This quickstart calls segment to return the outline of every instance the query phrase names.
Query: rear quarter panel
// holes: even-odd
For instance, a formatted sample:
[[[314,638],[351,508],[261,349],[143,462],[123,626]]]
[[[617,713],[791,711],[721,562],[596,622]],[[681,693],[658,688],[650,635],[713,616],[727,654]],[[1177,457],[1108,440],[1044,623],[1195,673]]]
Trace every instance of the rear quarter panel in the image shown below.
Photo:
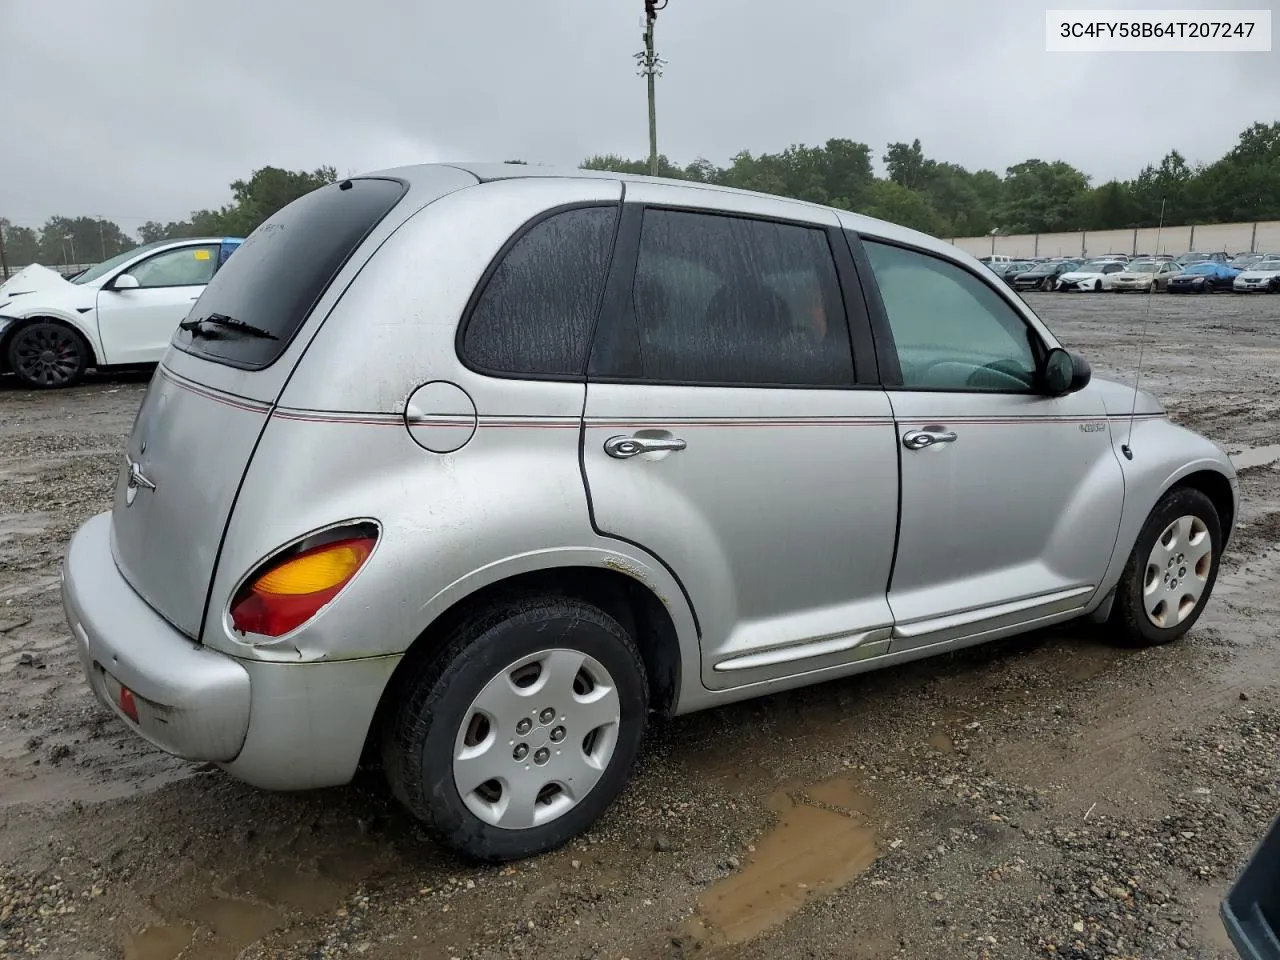
[[[619,182],[546,179],[489,183],[439,199],[403,225],[370,260],[325,323],[285,388],[244,480],[215,580],[204,642],[238,654],[283,659],[342,659],[403,652],[440,613],[475,590],[512,575],[556,566],[595,566],[622,572],[647,585],[667,606],[696,663],[697,643],[693,620],[674,577],[643,551],[597,536],[591,526],[578,459],[584,383],[498,379],[475,374],[459,362],[454,345],[458,321],[487,266],[513,232],[536,214],[567,203],[619,200]],[[243,577],[280,546],[316,528],[359,517],[377,520],[383,533],[374,555],[341,595],[287,643],[249,651],[228,628],[226,606]],[[415,443],[403,418],[408,397],[418,385],[442,379],[465,389],[476,406],[476,430],[467,444],[451,454],[432,453]]]

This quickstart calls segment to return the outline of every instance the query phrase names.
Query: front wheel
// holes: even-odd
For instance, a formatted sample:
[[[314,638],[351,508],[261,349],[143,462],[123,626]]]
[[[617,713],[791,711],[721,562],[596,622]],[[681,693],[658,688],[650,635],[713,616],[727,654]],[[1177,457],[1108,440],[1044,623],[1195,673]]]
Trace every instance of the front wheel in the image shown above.
[[[1152,511],[1141,530],[1117,586],[1111,620],[1121,642],[1133,646],[1154,646],[1170,643],[1189,631],[1201,614],[1215,584],[1220,562],[1222,535],[1219,515],[1206,494],[1191,488],[1179,488],[1166,495]]]
[[[398,700],[382,740],[383,763],[393,793],[441,843],[477,860],[499,862],[536,855],[558,848],[591,826],[612,804],[630,777],[647,724],[648,686],[643,661],[632,638],[618,622],[598,608],[577,600],[533,595],[485,607],[454,629],[437,655],[410,667],[409,675],[398,681]]]
[[[7,353],[9,369],[27,386],[39,389],[49,389],[73,386],[82,378],[89,364],[89,349],[82,336],[68,326],[53,321],[38,321],[25,325],[16,331],[9,342]]]

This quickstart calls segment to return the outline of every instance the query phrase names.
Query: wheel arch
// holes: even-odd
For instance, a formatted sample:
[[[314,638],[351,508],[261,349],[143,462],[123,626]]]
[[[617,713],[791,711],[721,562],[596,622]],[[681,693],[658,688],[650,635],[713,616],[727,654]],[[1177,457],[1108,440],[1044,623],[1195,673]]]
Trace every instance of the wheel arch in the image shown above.
[[[1229,541],[1234,528],[1236,508],[1234,489],[1228,477],[1219,471],[1208,469],[1200,469],[1171,483],[1161,494],[1159,500],[1175,489],[1184,488],[1194,489],[1204,494],[1210,500],[1218,514],[1223,535],[1224,545]]]
[[[8,351],[13,339],[19,331],[33,324],[43,322],[52,323],[69,328],[79,336],[86,346],[89,356],[86,366],[95,368],[101,364],[100,352],[93,333],[77,320],[54,313],[44,312],[18,318],[0,333],[0,370],[9,371]]]
[[[371,722],[364,749],[366,760],[376,757],[377,739],[393,706],[399,700],[404,677],[414,675],[418,663],[439,653],[444,637],[476,608],[519,596],[538,594],[571,598],[595,605],[618,621],[634,639],[643,658],[650,686],[650,710],[660,716],[671,716],[679,697],[684,670],[679,634],[668,606],[653,588],[642,580],[613,568],[570,564],[520,572],[483,584],[457,598],[425,627],[409,646],[386,685]]]

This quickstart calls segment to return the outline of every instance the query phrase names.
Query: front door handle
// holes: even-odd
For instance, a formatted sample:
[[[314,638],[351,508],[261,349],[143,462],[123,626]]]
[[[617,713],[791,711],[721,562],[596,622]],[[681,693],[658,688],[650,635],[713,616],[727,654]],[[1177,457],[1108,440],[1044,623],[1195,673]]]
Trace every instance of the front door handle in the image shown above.
[[[951,443],[956,441],[957,437],[956,433],[952,431],[934,430],[912,430],[905,433],[903,437],[903,445],[910,450],[919,450],[940,443]]]
[[[627,459],[646,452],[679,451],[686,449],[686,441],[679,438],[669,438],[622,436],[614,436],[605,441],[604,448],[609,456],[619,459]]]

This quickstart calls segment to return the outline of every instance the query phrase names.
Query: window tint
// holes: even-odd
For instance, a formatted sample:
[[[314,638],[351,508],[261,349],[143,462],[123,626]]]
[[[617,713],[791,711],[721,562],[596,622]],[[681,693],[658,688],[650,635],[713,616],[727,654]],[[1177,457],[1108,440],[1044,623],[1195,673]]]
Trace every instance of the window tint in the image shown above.
[[[219,245],[212,244],[185,247],[160,253],[143,261],[126,271],[137,279],[140,287],[145,288],[202,285],[210,281],[218,265]]]
[[[898,352],[904,387],[920,389],[1027,392],[1034,383],[1036,364],[1030,337],[1032,332],[1015,310],[989,286],[962,268],[943,259],[889,245],[864,241]]]
[[[189,315],[194,320],[217,312],[271,332],[277,339],[232,335],[209,338],[178,329],[172,341],[180,350],[249,370],[268,366],[283,352],[331,281],[371,231],[401,199],[406,188],[400,182],[386,179],[357,178],[319,188],[288,204],[251,233],[218,270]]]
[[[824,230],[728,216],[649,209],[644,213],[631,301],[639,365],[628,372],[650,380],[729,384],[846,385],[853,383],[853,367],[845,315],[834,262]]]
[[[539,222],[517,240],[490,275],[465,328],[463,347],[464,359],[482,369],[512,374],[584,375],[587,350],[607,274],[618,211],[617,205],[565,210]]]

